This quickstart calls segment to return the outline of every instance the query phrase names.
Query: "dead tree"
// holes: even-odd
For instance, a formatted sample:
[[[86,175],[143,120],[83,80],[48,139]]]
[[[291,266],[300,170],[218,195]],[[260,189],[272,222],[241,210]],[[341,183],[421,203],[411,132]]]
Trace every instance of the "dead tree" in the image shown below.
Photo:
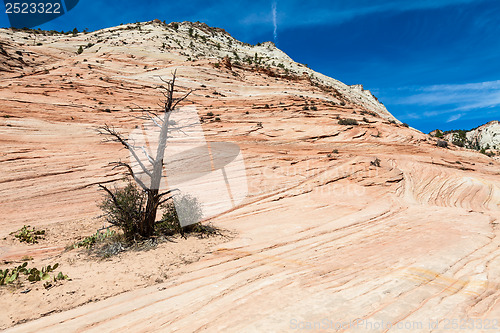
[[[123,167],[128,174],[140,187],[147,195],[146,207],[137,228],[139,235],[143,237],[149,237],[153,235],[157,212],[160,205],[165,202],[171,199],[176,189],[171,189],[164,192],[160,192],[160,184],[161,184],[165,150],[169,133],[171,129],[170,116],[177,106],[190,95],[191,91],[178,98],[174,97],[174,92],[176,73],[174,72],[171,80],[167,81],[160,78],[166,85],[161,87],[164,98],[161,102],[161,110],[157,112],[142,109],[143,115],[137,118],[151,121],[160,129],[156,154],[153,156],[144,149],[142,149],[142,153],[146,155],[148,166],[139,156],[133,142],[127,139],[112,127],[108,126],[107,124],[102,127],[98,128],[98,132],[103,135],[107,136],[108,141],[119,142],[124,148],[128,150],[133,158],[139,165],[143,175],[145,174],[148,181],[146,182],[140,177],[136,173],[130,164],[122,162],[112,162],[114,168]],[[105,186],[100,183],[99,187],[107,192],[118,209],[123,210],[114,194]]]

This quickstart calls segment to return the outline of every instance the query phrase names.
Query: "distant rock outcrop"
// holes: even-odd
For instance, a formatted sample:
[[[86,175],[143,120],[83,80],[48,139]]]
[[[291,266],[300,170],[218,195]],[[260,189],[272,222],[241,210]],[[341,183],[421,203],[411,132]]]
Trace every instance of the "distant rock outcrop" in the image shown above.
[[[478,150],[485,152],[500,151],[500,125],[499,121],[495,120],[488,123],[468,131],[464,130],[441,131],[438,129],[428,133],[432,136],[444,139],[458,146]]]

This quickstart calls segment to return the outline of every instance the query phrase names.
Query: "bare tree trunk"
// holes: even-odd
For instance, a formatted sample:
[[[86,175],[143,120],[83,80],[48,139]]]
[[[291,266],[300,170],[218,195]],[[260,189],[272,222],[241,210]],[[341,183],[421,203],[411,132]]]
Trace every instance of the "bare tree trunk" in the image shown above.
[[[126,168],[129,174],[147,194],[147,202],[143,217],[137,227],[139,235],[143,237],[151,237],[154,233],[157,212],[160,204],[172,198],[170,195],[176,189],[172,189],[163,193],[159,192],[162,177],[164,156],[169,130],[169,120],[171,113],[181,101],[188,97],[191,91],[180,98],[174,98],[175,72],[171,81],[164,81],[167,85],[166,90],[163,94],[165,98],[162,111],[163,115],[163,120],[153,113],[151,114],[146,111],[146,119],[152,120],[161,130],[159,136],[158,145],[155,157],[149,156],[146,152],[145,154],[153,166],[152,172],[146,168],[135,151],[135,147],[122,137],[118,132],[106,125],[99,129],[100,133],[107,135],[112,137],[112,141],[119,142],[127,149],[128,149],[145,174],[150,177],[150,184],[145,184],[134,172],[132,168],[129,164],[121,162],[115,162],[117,168],[119,166]],[[99,185],[104,189],[112,196],[112,192],[108,190],[104,185]],[[156,123],[155,119],[161,120]],[[158,118],[153,119],[152,115]],[[116,200],[113,201],[118,205]]]
[[[151,190],[151,192],[148,192],[147,201],[145,212],[145,215],[139,228],[139,232],[142,237],[149,237],[153,235],[154,231],[154,226],[156,219],[157,212],[158,206],[158,200],[157,198],[158,190]]]

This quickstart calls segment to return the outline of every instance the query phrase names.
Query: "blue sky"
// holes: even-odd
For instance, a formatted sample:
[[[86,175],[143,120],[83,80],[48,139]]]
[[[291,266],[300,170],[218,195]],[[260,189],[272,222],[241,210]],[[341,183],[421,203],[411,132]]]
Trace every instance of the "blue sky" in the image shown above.
[[[435,129],[471,128],[492,120],[500,120],[500,0],[405,0],[279,1],[195,1],[183,2],[146,0],[142,1],[116,0],[98,1],[80,0],[79,4],[67,14],[39,27],[43,29],[67,30],[87,28],[91,30],[132,22],[158,19],[168,21],[201,21],[213,26],[224,28],[236,38],[253,44],[271,39],[296,61],[308,64],[311,68],[349,84],[362,84],[373,92],[397,118],[425,132]],[[0,14],[0,26],[8,27],[7,17],[2,10]]]

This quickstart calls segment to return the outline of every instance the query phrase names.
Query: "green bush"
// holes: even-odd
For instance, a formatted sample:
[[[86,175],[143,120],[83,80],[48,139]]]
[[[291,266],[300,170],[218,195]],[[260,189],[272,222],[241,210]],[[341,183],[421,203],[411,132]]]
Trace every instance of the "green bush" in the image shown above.
[[[173,199],[169,201],[161,207],[163,211],[162,219],[157,224],[155,229],[158,234],[171,235],[179,233],[183,234],[186,231],[194,231],[199,226],[199,222],[203,215],[200,203],[197,198],[189,195],[176,195]],[[183,219],[183,221],[186,226],[183,228],[180,223],[179,216]]]
[[[129,181],[126,187],[112,191],[117,201],[118,205],[113,201],[112,197],[108,193],[100,206],[103,211],[107,222],[120,228],[127,239],[133,238],[139,231],[138,229],[144,213],[146,197],[145,193],[139,190],[133,183]]]
[[[444,148],[448,148],[448,142],[443,140],[438,140],[436,145],[439,147]]]
[[[338,124],[343,125],[358,125],[358,124],[357,120],[353,119],[352,119],[346,118],[348,119],[340,119],[338,123]]]
[[[82,54],[83,52],[83,48],[80,44],[79,50],[78,48],[77,54]]]

